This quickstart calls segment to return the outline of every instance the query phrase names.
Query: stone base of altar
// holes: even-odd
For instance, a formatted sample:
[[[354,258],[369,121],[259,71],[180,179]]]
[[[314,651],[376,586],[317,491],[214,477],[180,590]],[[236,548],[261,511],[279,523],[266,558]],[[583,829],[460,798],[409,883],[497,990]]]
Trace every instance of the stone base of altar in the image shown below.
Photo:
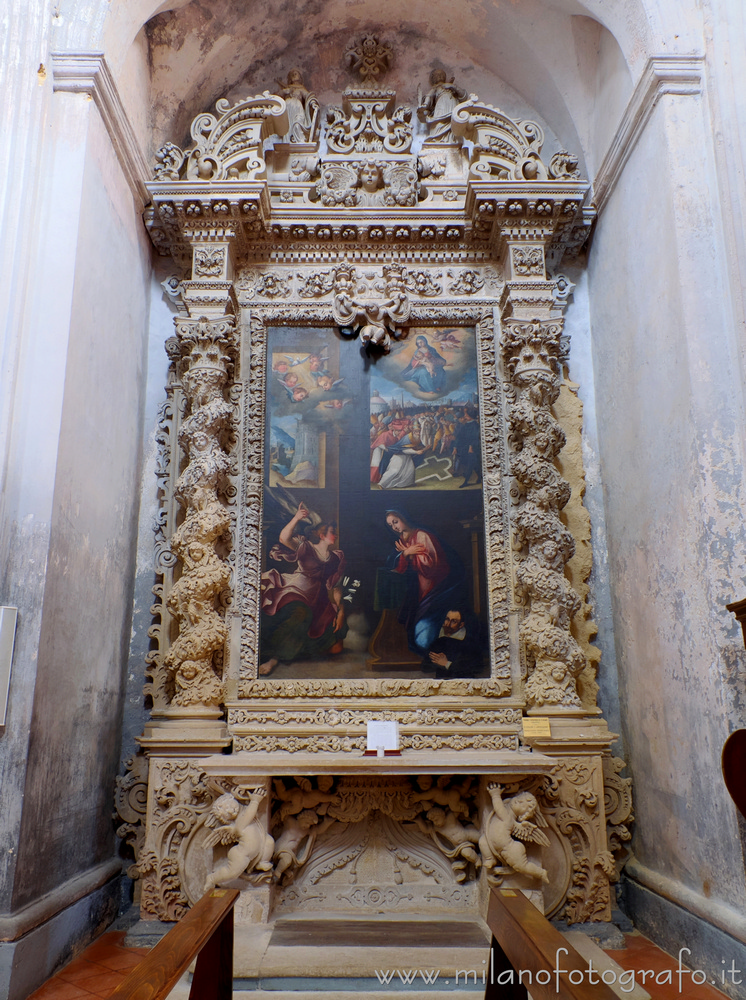
[[[471,982],[473,972],[481,983],[482,972],[488,968],[491,935],[485,923],[474,915],[439,919],[411,914],[393,920],[390,915],[372,913],[353,919],[349,914],[318,912],[280,919],[265,925],[238,925],[235,932],[234,963],[235,989],[241,989],[241,980],[252,980],[252,989],[262,980],[274,980],[273,988],[283,987],[282,980],[302,980],[308,983],[305,989],[320,987],[323,980],[347,979],[370,980],[370,987],[389,981],[389,987],[404,986],[426,988],[429,981],[452,986],[459,971],[459,985],[465,985],[467,969]],[[288,982],[285,988],[305,988]]]

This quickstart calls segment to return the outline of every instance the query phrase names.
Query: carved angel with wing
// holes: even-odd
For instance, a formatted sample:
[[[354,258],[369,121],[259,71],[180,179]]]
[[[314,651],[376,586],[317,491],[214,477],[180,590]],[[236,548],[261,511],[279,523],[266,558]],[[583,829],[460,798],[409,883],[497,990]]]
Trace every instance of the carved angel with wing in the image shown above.
[[[267,790],[260,787],[251,790],[248,804],[242,806],[232,794],[226,792],[214,802],[205,822],[213,831],[205,838],[205,847],[211,848],[221,844],[225,845],[232,844],[225,860],[206,879],[204,891],[206,892],[218,885],[229,882],[245,872],[271,872],[274,841],[257,815]]]
[[[321,170],[321,178],[316,184],[316,191],[323,205],[328,206],[334,206],[343,204],[349,207],[354,207],[358,201],[358,195],[357,188],[359,180],[358,171],[351,166],[338,163],[323,164]]]
[[[417,204],[420,186],[417,171],[413,164],[409,163],[394,162],[386,166],[383,172],[383,179],[385,187],[383,200],[385,205],[394,205],[411,207]]]
[[[484,867],[488,872],[500,861],[522,874],[549,882],[547,871],[537,863],[529,861],[524,843],[531,843],[548,847],[549,841],[545,833],[538,827],[546,827],[547,823],[539,810],[538,803],[534,795],[526,791],[520,792],[504,802],[502,798],[503,785],[493,782],[487,786],[493,808],[485,807],[479,844]]]

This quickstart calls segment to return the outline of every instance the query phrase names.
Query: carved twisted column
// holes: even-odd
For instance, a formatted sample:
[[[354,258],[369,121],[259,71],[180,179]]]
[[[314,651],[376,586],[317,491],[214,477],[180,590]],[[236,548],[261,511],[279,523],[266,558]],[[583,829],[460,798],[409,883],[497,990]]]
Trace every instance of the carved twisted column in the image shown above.
[[[529,707],[553,706],[574,709],[582,707],[574,680],[586,665],[585,655],[569,631],[572,617],[580,609],[580,600],[564,575],[564,567],[574,553],[574,539],[559,517],[570,496],[570,486],[560,475],[554,463],[565,442],[565,435],[550,411],[559,394],[562,366],[565,359],[561,319],[545,321],[510,318],[504,320],[501,346],[505,368],[516,396],[509,415],[510,442],[514,451],[510,465],[523,499],[514,518],[514,541],[518,558],[516,573],[517,587],[531,609],[519,628],[528,656],[530,673],[525,687]]]
[[[230,516],[220,497],[231,464],[223,444],[230,427],[233,408],[223,395],[235,354],[235,322],[233,317],[225,316],[218,319],[176,319],[176,338],[182,359],[183,371],[181,380],[190,413],[181,425],[179,440],[188,457],[188,463],[176,482],[175,495],[186,515],[172,536],[171,549],[182,562],[182,574],[171,590],[166,604],[179,625],[179,633],[162,660],[174,681],[173,706],[205,708],[208,715],[219,714],[222,700],[221,653],[228,632],[218,601],[231,580],[229,568],[218,552],[217,545],[230,527]]]

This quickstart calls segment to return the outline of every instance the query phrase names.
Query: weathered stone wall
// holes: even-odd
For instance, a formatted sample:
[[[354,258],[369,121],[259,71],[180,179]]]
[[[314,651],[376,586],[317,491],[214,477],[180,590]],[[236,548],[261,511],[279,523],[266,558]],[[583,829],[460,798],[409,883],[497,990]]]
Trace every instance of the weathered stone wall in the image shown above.
[[[662,874],[700,898],[700,916],[715,918],[716,900],[740,914],[746,901],[743,857],[734,810],[720,778],[720,750],[736,718],[730,707],[741,702],[743,681],[733,667],[745,661],[739,633],[723,605],[742,591],[744,572],[742,389],[738,367],[738,346],[727,303],[723,235],[719,224],[711,145],[703,97],[698,95],[661,97],[598,223],[589,268],[592,330],[601,467],[604,486],[616,648],[620,674],[622,716],[636,796],[634,853],[641,868]],[[730,932],[742,937],[744,928],[734,912]]]
[[[0,734],[0,769],[3,791],[0,903],[0,996],[25,997],[79,941],[88,939],[115,916],[118,893],[111,804],[119,756],[123,680],[130,619],[141,463],[141,419],[146,367],[145,345],[150,254],[135,204],[96,105],[84,94],[53,93],[50,79],[34,84],[45,90],[44,165],[26,199],[28,228],[17,233],[15,270],[28,281],[14,288],[18,312],[9,343],[15,348],[12,413],[3,455],[7,480],[3,511],[3,602],[18,605],[20,626],[14,660],[8,726]]]

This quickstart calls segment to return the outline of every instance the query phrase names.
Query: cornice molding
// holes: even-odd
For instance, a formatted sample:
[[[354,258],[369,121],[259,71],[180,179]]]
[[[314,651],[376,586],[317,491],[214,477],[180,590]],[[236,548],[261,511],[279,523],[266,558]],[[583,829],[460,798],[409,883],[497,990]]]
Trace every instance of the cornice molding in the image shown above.
[[[103,53],[86,51],[51,52],[54,91],[86,94],[93,99],[100,113],[113,147],[130,189],[142,209],[149,201],[149,196],[144,184],[149,178],[147,162],[123,104],[115,82]]]
[[[647,124],[659,99],[664,95],[693,96],[702,93],[703,83],[704,55],[686,56],[658,55],[650,58],[632,94],[613,139],[593,182],[593,203],[600,214],[608,201],[635,146]]]

